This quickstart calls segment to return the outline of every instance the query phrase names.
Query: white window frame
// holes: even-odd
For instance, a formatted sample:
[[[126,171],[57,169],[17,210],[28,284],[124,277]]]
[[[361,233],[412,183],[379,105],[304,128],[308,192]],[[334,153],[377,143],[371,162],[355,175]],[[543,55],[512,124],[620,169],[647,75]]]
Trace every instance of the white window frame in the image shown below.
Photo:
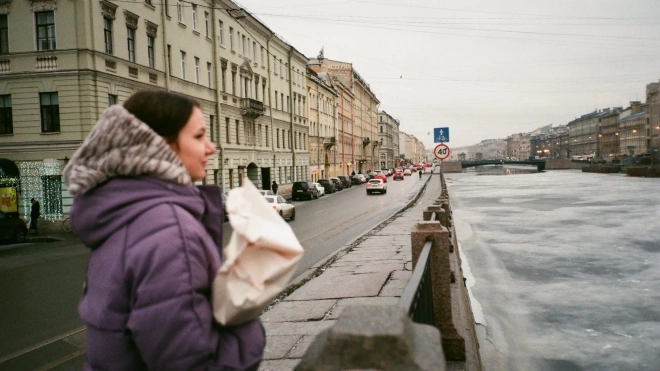
[[[184,51],[180,51],[181,61],[181,77],[184,81],[186,78],[186,64],[185,66],[186,52]]]
[[[199,64],[200,60],[198,57],[194,57],[195,78],[195,83],[199,84],[200,82]]]

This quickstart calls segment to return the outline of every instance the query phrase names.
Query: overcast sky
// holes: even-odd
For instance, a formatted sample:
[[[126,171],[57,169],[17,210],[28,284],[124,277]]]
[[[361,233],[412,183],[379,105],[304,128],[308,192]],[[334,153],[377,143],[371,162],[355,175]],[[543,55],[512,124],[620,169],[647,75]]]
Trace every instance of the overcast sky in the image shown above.
[[[628,107],[631,100],[645,101],[645,85],[660,81],[660,1],[646,0],[473,0],[469,2],[442,2],[426,0],[239,0],[240,4],[260,19],[273,31],[309,58],[315,58],[323,46],[326,58],[352,63],[361,76],[368,82],[380,101],[380,108],[401,121],[401,130],[414,135],[429,148],[433,146],[432,132],[435,127],[450,127],[450,148],[473,144],[485,139],[502,138],[514,133],[527,132],[544,125],[563,125],[584,114],[607,107]]]

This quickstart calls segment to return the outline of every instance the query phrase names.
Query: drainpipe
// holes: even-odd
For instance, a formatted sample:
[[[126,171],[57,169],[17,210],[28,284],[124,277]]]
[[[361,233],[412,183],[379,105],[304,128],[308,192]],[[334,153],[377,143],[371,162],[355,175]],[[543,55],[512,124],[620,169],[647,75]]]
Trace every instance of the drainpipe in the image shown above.
[[[292,79],[293,75],[292,60],[293,48],[291,45],[288,54],[288,58],[289,96],[289,103],[290,129],[290,143],[295,143],[294,123],[293,102],[293,92]],[[294,182],[298,180],[297,175],[297,169],[296,158],[295,145],[291,146],[293,169],[293,180]]]
[[[273,32],[266,40],[267,48],[266,46],[267,54],[267,59],[268,81],[268,103],[271,126],[272,133],[275,133],[273,114],[271,94],[272,71],[271,66],[270,40],[274,36]],[[273,180],[275,180],[276,152],[275,151],[275,141],[272,140],[272,134],[271,136],[271,147],[273,155],[273,164],[272,166]],[[281,184],[281,179],[278,179],[280,184]],[[265,97],[264,102],[265,104]]]
[[[316,83],[317,87],[317,108],[316,106],[317,114],[317,169],[317,183],[319,178],[320,172],[320,152],[322,147],[320,137],[320,93],[320,86],[317,79]],[[325,149],[324,152],[325,154]]]
[[[171,68],[169,64],[167,45],[166,34],[167,36],[166,29],[167,20],[166,13],[165,4],[164,2],[161,8],[161,15],[162,33],[163,37],[162,38],[163,42],[162,43],[163,53],[165,64],[164,72],[165,74],[165,87],[166,91],[170,92],[170,76],[169,72]]]
[[[213,39],[212,44],[213,49],[214,73],[215,104],[216,113],[216,120],[220,123],[221,104],[220,103],[220,89],[219,91],[220,83],[218,74],[219,68],[218,64],[220,63],[218,52],[219,47],[217,43],[218,36],[216,27],[217,21],[216,13],[215,9],[212,13],[212,35]],[[216,146],[220,174],[221,176],[221,188],[224,193],[225,187],[224,158],[224,148],[222,144],[222,131],[219,124],[218,127],[218,142]],[[213,0],[213,8],[217,9],[216,4],[216,0]],[[212,126],[215,123],[211,123]]]

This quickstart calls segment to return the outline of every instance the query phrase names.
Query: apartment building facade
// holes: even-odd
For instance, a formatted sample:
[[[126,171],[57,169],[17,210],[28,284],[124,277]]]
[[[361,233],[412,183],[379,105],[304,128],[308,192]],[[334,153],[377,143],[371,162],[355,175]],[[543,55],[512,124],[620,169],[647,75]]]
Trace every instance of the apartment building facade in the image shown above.
[[[378,153],[377,148],[379,144],[378,140],[377,117],[379,101],[371,90],[369,85],[349,63],[331,60],[320,55],[315,59],[310,60],[309,67],[317,73],[327,73],[344,87],[350,90],[351,105],[350,114],[350,122],[352,126],[351,145],[350,151],[346,148],[341,148],[339,168],[341,168],[342,175],[347,175],[346,168],[358,172],[376,169],[378,165]],[[344,114],[348,113],[346,108],[341,107],[340,111]],[[353,158],[345,154],[348,152],[352,153]],[[341,104],[350,102],[342,100]]]
[[[380,111],[378,114],[378,138],[379,144],[378,148],[379,156],[379,169],[390,169],[400,165],[399,148],[399,132],[400,122],[385,111]]]
[[[310,179],[315,182],[323,178],[338,176],[338,159],[339,131],[337,121],[338,101],[340,97],[338,92],[334,87],[334,82],[327,73],[318,74],[308,68],[307,89],[309,127]]]
[[[268,27],[232,2],[223,0],[169,1],[79,1],[36,0],[3,2],[0,6],[0,30],[5,37],[0,42],[0,90],[0,157],[17,165],[21,180],[20,207],[24,213],[30,198],[41,198],[45,219],[57,219],[67,212],[71,202],[60,172],[106,108],[114,104],[121,104],[136,91],[144,89],[162,89],[190,96],[199,102],[208,125],[207,134],[218,150],[210,159],[204,183],[217,184],[225,191],[240,185],[245,177],[261,188],[268,188],[272,179],[284,184],[309,177],[309,147],[305,71],[308,59],[273,33]]]

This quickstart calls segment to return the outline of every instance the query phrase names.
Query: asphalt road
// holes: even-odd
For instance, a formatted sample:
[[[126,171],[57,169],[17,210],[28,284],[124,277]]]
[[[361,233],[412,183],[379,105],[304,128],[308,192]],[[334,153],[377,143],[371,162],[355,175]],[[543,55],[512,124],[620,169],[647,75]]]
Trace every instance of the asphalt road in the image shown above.
[[[56,340],[84,327],[77,314],[77,305],[81,295],[88,254],[88,250],[81,243],[73,241],[22,244],[14,248],[6,245],[0,246],[0,345],[0,363],[10,357]],[[288,222],[305,249],[305,254],[299,265],[296,275],[303,272],[319,261],[352,241],[391,216],[409,202],[425,182],[416,176],[407,176],[404,181],[388,181],[388,193],[367,195],[365,185],[354,186],[312,201],[292,201],[296,208],[296,220]],[[231,232],[230,223],[224,223],[224,244],[228,242]]]

